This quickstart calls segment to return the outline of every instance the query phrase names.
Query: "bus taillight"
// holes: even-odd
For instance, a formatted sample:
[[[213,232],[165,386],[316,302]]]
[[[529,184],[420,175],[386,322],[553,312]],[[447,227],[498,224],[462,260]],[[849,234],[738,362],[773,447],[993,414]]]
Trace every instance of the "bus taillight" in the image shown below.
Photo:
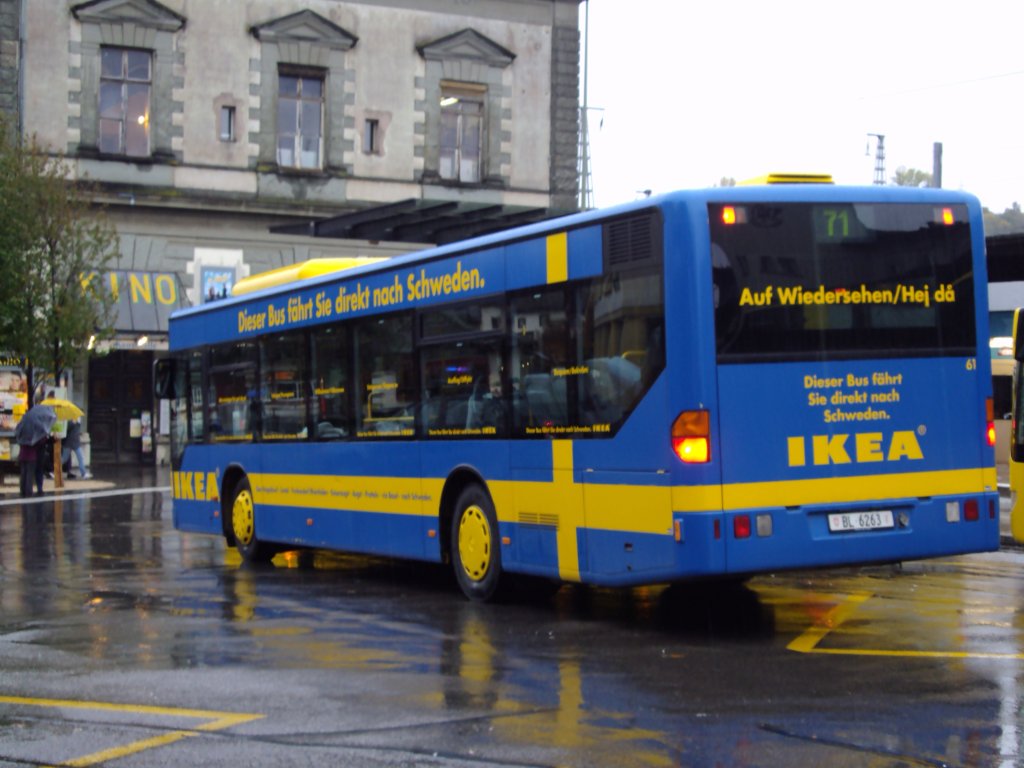
[[[986,436],[988,447],[994,447],[996,443],[996,434],[994,422],[994,407],[993,398],[986,398],[986,421],[987,419]]]
[[[722,207],[721,212],[722,223],[726,225],[742,224],[746,223],[747,219],[746,208],[728,205]]]
[[[979,518],[979,507],[977,499],[968,499],[964,505],[964,519],[967,521],[977,521]]]
[[[672,425],[671,435],[673,449],[679,459],[685,463],[706,463],[710,461],[710,454],[709,413],[705,410],[695,410],[681,412]]]

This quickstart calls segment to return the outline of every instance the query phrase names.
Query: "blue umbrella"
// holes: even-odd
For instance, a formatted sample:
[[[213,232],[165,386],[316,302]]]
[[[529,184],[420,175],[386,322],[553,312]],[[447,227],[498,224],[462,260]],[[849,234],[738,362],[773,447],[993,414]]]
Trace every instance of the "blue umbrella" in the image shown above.
[[[20,445],[34,445],[48,437],[56,420],[56,414],[50,406],[42,405],[35,405],[24,414],[15,429],[15,440]]]

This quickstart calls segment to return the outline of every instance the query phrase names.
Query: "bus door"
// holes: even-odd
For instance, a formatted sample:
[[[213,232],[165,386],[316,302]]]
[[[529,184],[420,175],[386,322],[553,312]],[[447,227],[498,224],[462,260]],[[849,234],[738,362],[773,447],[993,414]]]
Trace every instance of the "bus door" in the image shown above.
[[[582,489],[577,480],[574,464],[573,427],[577,425],[575,386],[579,371],[572,364],[571,348],[572,308],[562,283],[512,298],[510,321],[512,336],[510,367],[513,439],[510,444],[510,467],[513,484],[515,515],[510,557],[521,570],[571,581],[580,581],[580,538],[585,530]]]
[[[1011,523],[1011,534],[1018,543],[1024,543],[1024,502],[1021,497],[1024,490],[1024,419],[1024,388],[1022,380],[1022,370],[1024,370],[1024,329],[1022,325],[1024,314],[1021,309],[1015,309],[1013,320],[1013,349],[1014,365],[1012,383],[1012,405],[1011,436],[1009,448],[1009,477],[1012,496]]]

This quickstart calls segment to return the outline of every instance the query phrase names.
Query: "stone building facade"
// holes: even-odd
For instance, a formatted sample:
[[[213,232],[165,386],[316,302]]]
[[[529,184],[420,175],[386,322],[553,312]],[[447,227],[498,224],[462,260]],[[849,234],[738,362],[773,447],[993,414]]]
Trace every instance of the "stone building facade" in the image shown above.
[[[218,298],[236,279],[318,256],[394,255],[438,240],[574,209],[577,191],[579,0],[86,0],[0,0],[0,106],[26,134],[69,159],[75,176],[93,181],[121,239],[114,283],[120,285],[122,309],[116,342],[75,376],[74,397],[87,406],[93,456],[119,461],[153,460],[143,440],[147,423],[160,430],[149,389],[153,354],[166,346],[166,318],[172,308]],[[336,229],[343,237],[301,235],[330,233],[315,223],[336,220],[362,224]]]

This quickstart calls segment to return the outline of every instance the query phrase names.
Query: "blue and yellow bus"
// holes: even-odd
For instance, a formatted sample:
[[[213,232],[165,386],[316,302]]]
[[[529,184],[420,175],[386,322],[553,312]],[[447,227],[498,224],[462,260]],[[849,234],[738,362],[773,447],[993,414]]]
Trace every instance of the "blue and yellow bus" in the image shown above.
[[[994,549],[999,544],[981,206],[973,196],[941,190],[843,187],[827,184],[773,184],[678,192],[379,261],[341,265],[303,264],[240,286],[233,298],[177,312],[170,321],[170,356],[157,366],[158,395],[172,398],[173,518],[178,530],[223,536],[251,561],[294,548],[321,548],[450,563],[461,588],[472,599],[491,599],[505,575],[618,586],[712,577],[735,579],[774,570],[894,561]]]

